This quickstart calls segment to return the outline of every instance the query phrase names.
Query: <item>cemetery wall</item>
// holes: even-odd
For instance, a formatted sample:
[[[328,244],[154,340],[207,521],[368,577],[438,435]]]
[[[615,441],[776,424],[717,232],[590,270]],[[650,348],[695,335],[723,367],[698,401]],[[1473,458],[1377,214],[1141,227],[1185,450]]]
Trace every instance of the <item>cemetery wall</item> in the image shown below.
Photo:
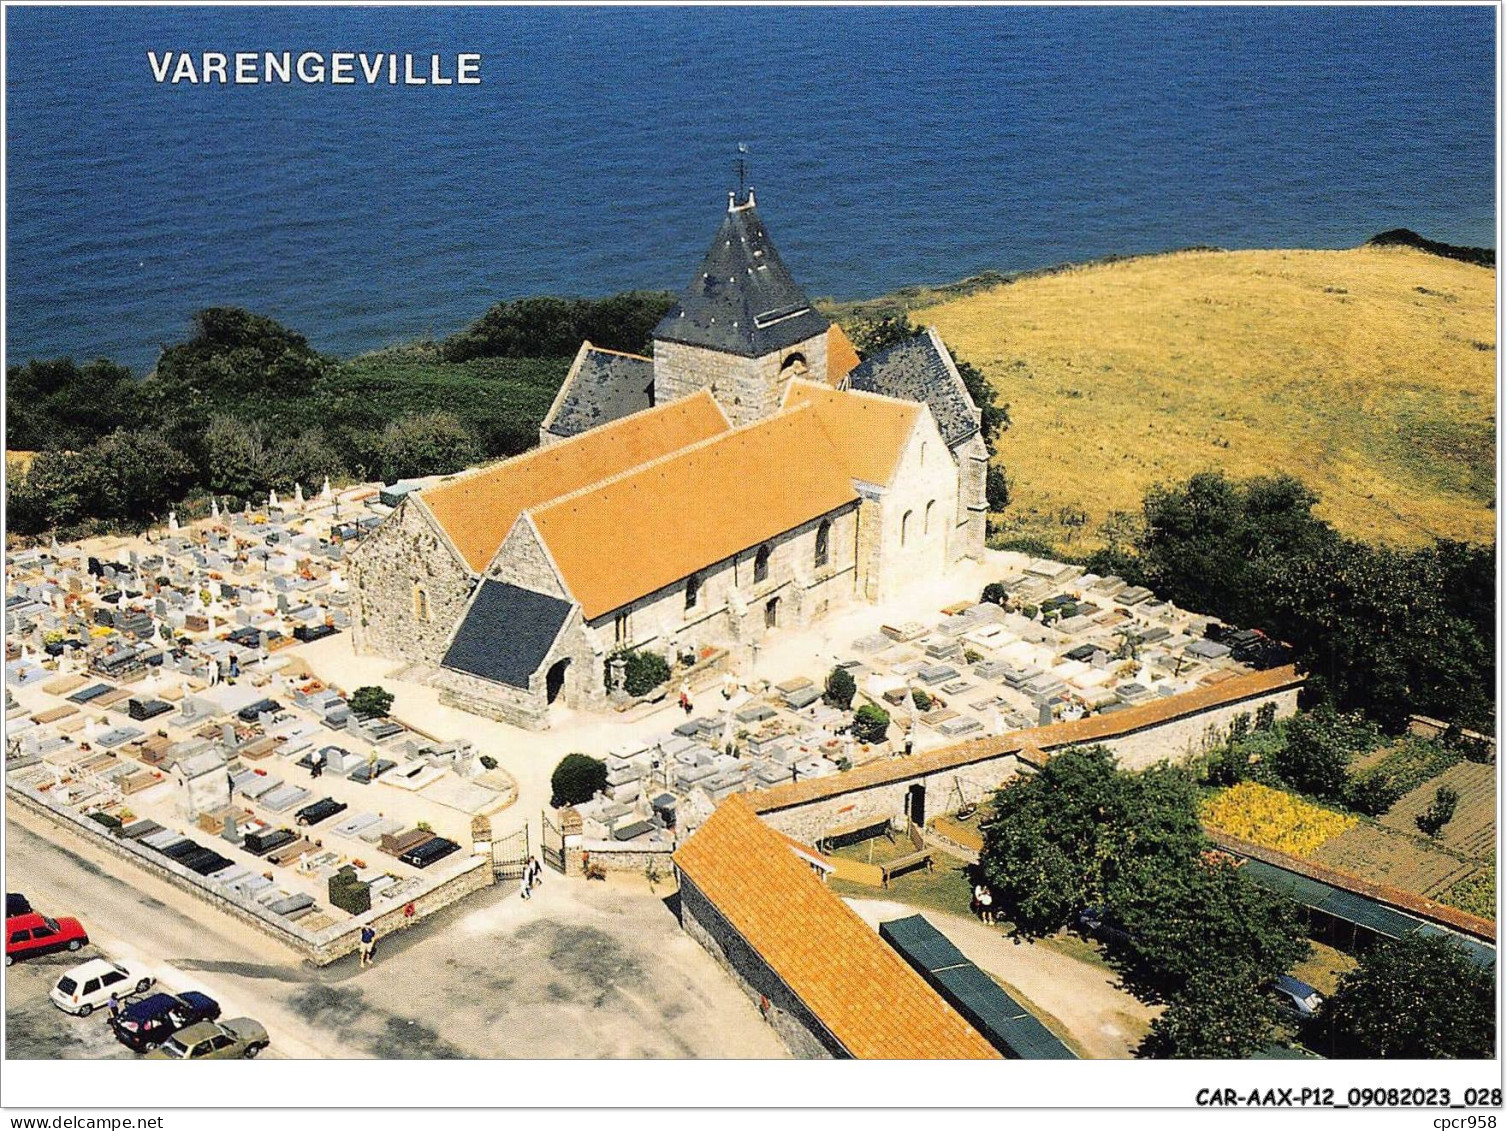
[[[135,842],[114,837],[102,826],[69,807],[61,806],[31,788],[11,782],[6,784],[7,799],[33,814],[69,829],[123,859],[302,954],[311,963],[320,967],[358,949],[360,929],[368,919],[376,925],[379,938],[397,929],[411,925],[494,882],[489,860],[479,858],[463,871],[425,889],[408,901],[393,901],[388,909],[344,921],[316,934],[269,912],[254,900],[232,893],[219,892],[207,887],[200,876]]]
[[[679,875],[680,916],[683,929],[724,967],[761,1010],[765,1018],[794,1056],[804,1059],[821,1059],[847,1056],[846,1051],[804,1004],[721,914],[710,900],[683,873]]]

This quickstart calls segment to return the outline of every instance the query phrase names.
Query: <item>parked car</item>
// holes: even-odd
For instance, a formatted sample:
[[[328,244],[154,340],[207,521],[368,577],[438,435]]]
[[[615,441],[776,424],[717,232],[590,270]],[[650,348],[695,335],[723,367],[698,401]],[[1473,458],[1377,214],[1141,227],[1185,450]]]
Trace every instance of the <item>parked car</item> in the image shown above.
[[[109,1023],[117,1039],[136,1052],[145,1052],[161,1044],[178,1032],[201,1022],[218,1020],[221,1011],[219,1004],[207,995],[193,991],[178,994],[158,993],[129,1004],[117,1017],[112,1017]]]
[[[20,893],[6,893],[6,920],[16,917],[32,913],[33,909],[25,895]]]
[[[1292,1019],[1302,1022],[1308,1021],[1315,1016],[1323,1001],[1323,996],[1312,986],[1289,975],[1279,975],[1273,982],[1271,990],[1277,1001],[1279,1010]]]
[[[1075,926],[1083,935],[1111,943],[1126,943],[1131,937],[1129,933],[1107,920],[1104,907],[1087,907],[1078,913],[1075,920]]]
[[[224,1022],[206,1021],[191,1025],[176,1033],[146,1056],[150,1059],[216,1059],[253,1058],[271,1042],[262,1024],[248,1018],[236,1018]]]
[[[122,999],[131,993],[144,993],[156,981],[153,976],[128,965],[104,959],[92,959],[69,970],[56,982],[49,994],[52,1003],[65,1012],[79,1016],[88,1016],[94,1009],[105,1006],[113,993]]]
[[[77,951],[90,941],[79,920],[72,918],[55,919],[33,913],[6,919],[5,963],[8,967],[16,961],[64,950]]]

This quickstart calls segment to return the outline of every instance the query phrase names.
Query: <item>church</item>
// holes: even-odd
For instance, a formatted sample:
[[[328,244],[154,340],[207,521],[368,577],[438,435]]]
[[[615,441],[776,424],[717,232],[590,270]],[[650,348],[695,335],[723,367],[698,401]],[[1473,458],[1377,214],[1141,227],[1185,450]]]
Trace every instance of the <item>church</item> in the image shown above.
[[[840,329],[815,309],[776,251],[750,191],[731,194],[716,237],[691,282],[653,332],[651,358],[608,351],[583,343],[541,427],[539,447],[410,493],[350,557],[357,651],[403,659],[423,669],[445,703],[516,725],[545,729],[551,703],[598,710],[622,699],[620,653],[647,649],[681,665],[719,654],[735,671],[765,634],[805,625],[852,601],[881,602],[985,548],[987,454],[978,411],[945,345],[933,329],[863,360]]]

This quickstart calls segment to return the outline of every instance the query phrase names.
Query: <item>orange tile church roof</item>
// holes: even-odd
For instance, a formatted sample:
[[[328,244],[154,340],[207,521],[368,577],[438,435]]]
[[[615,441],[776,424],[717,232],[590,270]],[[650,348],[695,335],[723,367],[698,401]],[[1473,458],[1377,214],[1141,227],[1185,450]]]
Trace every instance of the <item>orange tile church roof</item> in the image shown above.
[[[756,815],[745,797],[733,794],[675,853],[674,860],[681,871],[852,1056],[867,1059],[998,1059],[1000,1054],[839,898]]]
[[[840,326],[834,323],[829,326],[827,334],[827,382],[834,387],[839,387],[850,371],[860,364],[861,359],[852,343]]]
[[[811,404],[853,478],[881,486],[890,485],[924,405],[857,391],[839,391],[814,382],[797,380],[791,383],[784,402],[786,409]]]
[[[712,438],[530,510],[532,520],[568,588],[588,621],[858,499],[848,471],[814,410],[803,406]]]
[[[552,443],[425,490],[419,495],[474,572],[482,572],[490,562],[522,511],[727,431],[730,426],[709,391],[703,392],[632,415],[572,438]]]

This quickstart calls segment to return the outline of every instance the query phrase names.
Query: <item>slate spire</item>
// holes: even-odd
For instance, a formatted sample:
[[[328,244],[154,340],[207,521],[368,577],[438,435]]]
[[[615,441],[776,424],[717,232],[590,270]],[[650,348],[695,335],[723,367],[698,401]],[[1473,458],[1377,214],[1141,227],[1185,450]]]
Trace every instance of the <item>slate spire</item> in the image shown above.
[[[825,332],[830,322],[815,310],[782,261],[757,210],[752,188],[740,202],[738,192],[729,191],[728,211],[695,277],[654,331],[655,338],[752,358],[768,355]]]

